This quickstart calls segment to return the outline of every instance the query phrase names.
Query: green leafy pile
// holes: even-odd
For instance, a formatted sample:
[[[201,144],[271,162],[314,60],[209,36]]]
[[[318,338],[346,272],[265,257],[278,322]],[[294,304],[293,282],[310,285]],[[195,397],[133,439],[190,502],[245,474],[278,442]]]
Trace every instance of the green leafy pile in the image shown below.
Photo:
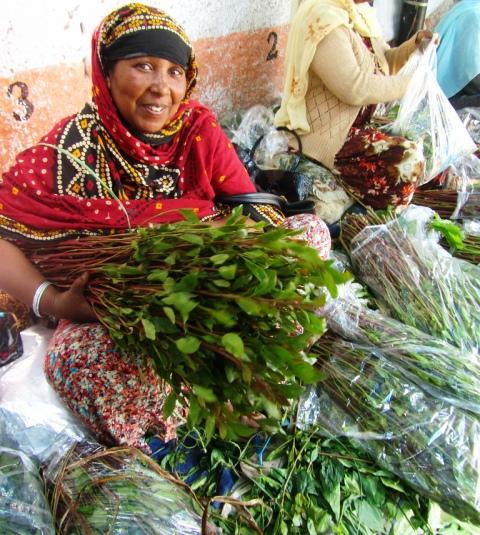
[[[253,533],[268,535],[315,535],[335,533],[340,534],[377,535],[381,534],[402,535],[417,533],[430,533],[428,526],[428,501],[405,485],[392,473],[375,465],[363,450],[347,439],[325,439],[320,437],[315,426],[307,432],[293,427],[283,433],[271,436],[259,436],[245,443],[223,441],[216,437],[204,451],[199,463],[183,476],[187,480],[196,472],[202,474],[192,486],[198,496],[212,499],[219,507],[210,507],[209,520],[219,526],[226,535],[249,535]],[[218,473],[227,468],[233,475],[236,481],[231,493],[231,499],[216,496]],[[187,450],[181,446],[162,460],[162,466],[173,471],[179,463],[183,463],[185,454],[190,447],[203,447],[200,435],[196,445],[192,446],[190,432]],[[179,429],[180,437],[186,430]]]
[[[187,220],[153,228],[138,229],[127,234],[86,238],[77,241],[55,244],[55,250],[37,250],[32,257],[47,278],[62,284],[84,271],[90,271],[89,298],[102,322],[119,348],[143,355],[161,378],[171,385],[172,390],[165,404],[164,416],[168,418],[179,401],[189,406],[188,424],[192,427],[203,422],[210,437],[217,428],[222,438],[249,435],[253,430],[239,421],[241,416],[261,411],[269,417],[261,420],[263,426],[275,425],[283,408],[300,395],[300,383],[314,384],[319,378],[318,372],[305,356],[304,351],[325,329],[324,321],[313,313],[324,301],[325,286],[334,295],[337,284],[349,278],[320,259],[316,250],[295,239],[295,231],[279,228],[265,231],[262,224],[250,226],[237,209],[220,227],[202,223],[191,214],[186,214]]]

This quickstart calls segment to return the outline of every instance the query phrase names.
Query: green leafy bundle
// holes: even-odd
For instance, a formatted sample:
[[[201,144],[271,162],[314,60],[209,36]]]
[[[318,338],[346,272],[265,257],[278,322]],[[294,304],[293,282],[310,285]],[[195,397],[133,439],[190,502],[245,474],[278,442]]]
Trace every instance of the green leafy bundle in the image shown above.
[[[336,299],[323,310],[330,330],[345,339],[358,344],[364,344],[377,348],[381,353],[405,380],[415,384],[424,391],[437,398],[446,400],[453,405],[480,415],[480,368],[476,359],[472,359],[460,349],[444,341],[366,307],[341,299]]]
[[[78,241],[55,244],[55,251],[38,249],[32,257],[47,278],[61,284],[85,270],[90,272],[89,298],[102,322],[119,348],[144,355],[159,377],[171,385],[172,391],[167,399],[164,412],[166,417],[174,410],[177,400],[190,406],[188,420],[190,427],[203,422],[210,437],[216,427],[223,438],[251,434],[251,429],[239,422],[239,417],[260,411],[268,414],[261,425],[274,424],[281,414],[281,408],[300,394],[300,383],[315,383],[319,373],[303,355],[313,339],[324,333],[324,322],[313,313],[323,304],[325,287],[335,294],[337,284],[349,278],[320,259],[317,251],[294,239],[295,231],[278,228],[264,232],[262,223],[251,227],[237,209],[220,227],[202,223],[189,213],[187,220],[172,224],[136,230],[124,235],[83,238]]]
[[[161,533],[181,533],[185,535],[200,535],[201,517],[195,512],[194,501],[186,486],[161,469],[154,461],[134,448],[114,448],[107,450],[91,451],[91,446],[77,444],[63,460],[51,487],[50,500],[58,532],[73,535],[136,534],[153,535]]]
[[[342,226],[342,243],[350,255],[356,274],[374,293],[380,305],[385,307],[400,321],[446,341],[468,352],[476,353],[480,345],[480,269],[476,266],[454,258],[437,243],[426,236],[409,236],[408,224],[396,218],[385,224],[379,224],[380,216],[368,214],[363,216],[353,215],[346,218]]]
[[[431,228],[441,233],[442,238],[441,245],[450,251],[453,256],[463,259],[475,264],[480,263],[480,236],[468,233],[456,223],[452,221],[445,220],[438,218],[434,218],[431,223]]]
[[[427,521],[428,501],[399,480],[394,474],[375,465],[362,449],[347,439],[325,439],[319,436],[317,427],[304,431],[291,427],[282,435],[261,436],[242,444],[213,438],[199,463],[183,476],[186,480],[196,472],[203,474],[193,485],[198,496],[211,499],[222,508],[210,508],[210,521],[222,528],[222,533],[244,535],[255,533],[267,535],[315,535],[335,533],[342,535],[401,535],[430,532]],[[216,496],[218,474],[226,468],[233,474],[236,481],[231,493],[231,500]],[[183,461],[185,452],[180,442],[180,447],[161,461],[165,468],[172,470]],[[237,507],[233,509],[231,504],[234,499]],[[192,447],[190,433],[188,447]],[[196,447],[202,447],[200,438]],[[180,436],[186,431],[179,429]]]
[[[5,535],[55,535],[55,530],[47,500],[44,494],[42,483],[37,465],[21,452],[5,448],[0,448],[0,534]]]
[[[325,434],[346,435],[373,458],[376,463],[394,473],[418,492],[438,502],[445,511],[462,520],[467,520],[480,525],[480,503],[478,498],[479,466],[478,438],[480,431],[479,416],[452,405],[447,398],[435,397],[407,377],[399,365],[391,361],[390,356],[374,345],[352,343],[330,334],[318,340],[310,350],[318,357],[318,363],[325,378],[312,394],[301,402],[304,409],[304,421],[319,425]]]

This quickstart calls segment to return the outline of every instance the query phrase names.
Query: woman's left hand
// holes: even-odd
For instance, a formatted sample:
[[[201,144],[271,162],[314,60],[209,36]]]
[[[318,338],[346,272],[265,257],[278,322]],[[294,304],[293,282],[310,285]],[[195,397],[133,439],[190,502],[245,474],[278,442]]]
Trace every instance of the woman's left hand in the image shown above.
[[[432,41],[438,47],[440,40],[440,35],[429,30],[421,30],[416,33],[415,38],[415,44],[416,48],[423,52]]]

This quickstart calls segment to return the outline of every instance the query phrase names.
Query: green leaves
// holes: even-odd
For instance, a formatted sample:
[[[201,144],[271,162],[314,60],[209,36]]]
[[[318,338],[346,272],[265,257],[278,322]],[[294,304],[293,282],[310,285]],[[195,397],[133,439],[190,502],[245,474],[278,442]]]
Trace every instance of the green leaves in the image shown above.
[[[191,336],[187,336],[176,340],[176,346],[182,353],[189,354],[195,353],[199,348],[201,343],[199,339],[195,337]]]
[[[144,330],[146,338],[151,340],[155,340],[156,336],[156,330],[154,325],[149,319],[143,318],[141,320]]]
[[[294,240],[295,232],[281,228],[264,231],[264,224],[248,225],[239,211],[234,211],[223,225],[214,227],[185,212],[185,221],[136,230],[126,235],[106,237],[108,248],[96,247],[95,267],[89,289],[101,320],[117,344],[131,354],[143,354],[160,378],[170,384],[176,396],[169,397],[165,409],[168,414],[176,401],[189,406],[188,424],[208,426],[208,437],[217,432],[226,437],[245,436],[248,432],[238,424],[241,418],[262,411],[267,417],[260,422],[270,427],[275,420],[280,420],[284,408],[300,391],[301,384],[317,382],[321,376],[305,355],[313,339],[323,333],[326,324],[313,313],[323,303],[325,286],[334,294],[337,282],[345,277],[320,259],[316,251]],[[107,262],[102,268],[101,260],[104,248]]]
[[[222,336],[222,344],[224,348],[235,356],[239,358],[243,358],[245,354],[244,344],[241,338],[237,334],[233,333],[228,333]]]

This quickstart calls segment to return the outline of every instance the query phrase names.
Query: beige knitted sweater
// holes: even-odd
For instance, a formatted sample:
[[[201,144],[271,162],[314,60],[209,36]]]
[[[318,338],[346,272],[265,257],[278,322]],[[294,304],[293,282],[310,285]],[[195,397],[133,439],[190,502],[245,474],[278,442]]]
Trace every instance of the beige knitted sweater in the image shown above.
[[[382,38],[372,38],[372,44],[375,54],[369,51],[359,34],[344,26],[340,26],[329,33],[318,45],[309,72],[309,84],[306,97],[307,118],[312,131],[302,136],[303,152],[330,168],[333,167],[335,156],[345,142],[349,130],[362,107],[367,105],[388,102],[400,98],[404,93],[411,77],[395,74],[415,49],[415,36],[397,48],[390,48]],[[375,60],[381,72],[375,75]]]

